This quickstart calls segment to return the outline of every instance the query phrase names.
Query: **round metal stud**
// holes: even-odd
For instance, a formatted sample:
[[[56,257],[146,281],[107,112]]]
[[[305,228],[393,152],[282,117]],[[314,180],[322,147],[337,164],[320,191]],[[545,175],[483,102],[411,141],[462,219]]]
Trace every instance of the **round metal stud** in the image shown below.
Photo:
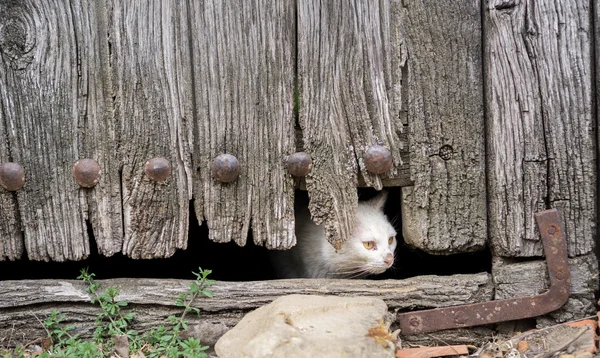
[[[303,177],[307,175],[312,169],[312,159],[307,153],[303,152],[296,152],[288,157],[287,164],[287,168],[290,174],[297,177]]]
[[[24,186],[25,180],[24,170],[19,164],[10,162],[11,163],[0,163],[0,186],[1,186],[8,191],[16,191],[20,189]]]
[[[392,156],[390,151],[386,148],[382,146],[377,145],[369,147],[363,156],[363,159],[367,170],[375,174],[382,174],[386,172],[391,168],[392,164]]]
[[[76,162],[73,167],[73,176],[77,184],[85,188],[90,188],[95,186],[99,182],[100,176],[100,166],[96,160],[90,159],[81,159]]]
[[[236,157],[232,155],[228,154],[219,154],[213,161],[211,165],[212,176],[216,180],[220,182],[227,183],[235,181],[237,179],[240,172],[240,164]]]
[[[145,173],[150,180],[161,183],[163,182],[171,175],[172,169],[171,165],[167,159],[160,157],[156,158],[153,158],[146,162],[144,168]]]
[[[439,153],[440,158],[446,161],[452,158],[454,152],[452,146],[448,145],[443,145],[439,150],[438,155]]]

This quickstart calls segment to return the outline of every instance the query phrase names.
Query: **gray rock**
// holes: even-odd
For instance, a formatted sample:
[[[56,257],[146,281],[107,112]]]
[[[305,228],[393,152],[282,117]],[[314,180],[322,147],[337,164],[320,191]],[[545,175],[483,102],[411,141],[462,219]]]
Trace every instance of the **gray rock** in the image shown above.
[[[362,297],[347,297],[291,295],[281,297],[272,302],[249,313],[232,329],[220,338],[215,347],[217,355],[222,358],[235,357],[312,357],[394,357],[395,345],[392,336],[388,334],[388,325],[386,324],[387,306],[381,299]]]

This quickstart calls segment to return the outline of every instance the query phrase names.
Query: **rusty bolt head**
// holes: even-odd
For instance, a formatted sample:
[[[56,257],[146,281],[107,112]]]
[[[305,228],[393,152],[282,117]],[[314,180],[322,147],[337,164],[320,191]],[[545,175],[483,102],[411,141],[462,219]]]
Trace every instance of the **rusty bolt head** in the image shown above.
[[[165,181],[171,174],[172,168],[168,160],[159,156],[158,158],[153,158],[146,162],[144,167],[144,171],[147,177],[152,181],[161,183]]]
[[[377,145],[369,147],[363,156],[363,159],[367,170],[375,174],[381,174],[387,172],[391,168],[392,164],[392,156],[390,151],[386,148],[382,146]]]
[[[220,182],[227,183],[235,181],[237,179],[240,172],[240,164],[236,157],[232,155],[228,154],[219,154],[213,161],[211,165],[212,176],[216,180]]]
[[[8,191],[15,191],[20,189],[24,186],[25,180],[24,170],[19,164],[10,162],[11,163],[0,163],[0,186],[1,186]]]
[[[312,169],[312,159],[307,153],[303,152],[298,152],[289,156],[287,162],[287,168],[290,174],[297,177],[303,177],[307,175]]]
[[[448,145],[443,145],[439,150],[438,155],[439,153],[440,158],[446,161],[452,158],[453,154],[453,150],[452,146]]]
[[[557,227],[554,225],[553,225],[548,228],[548,234],[552,235],[556,234],[557,230]]]
[[[73,167],[73,176],[78,185],[85,188],[89,188],[93,187],[98,183],[100,176],[100,166],[95,160],[91,159],[81,159],[76,162]]]
[[[468,319],[467,315],[464,311],[460,310],[454,312],[454,322],[459,325],[465,324],[466,323]]]

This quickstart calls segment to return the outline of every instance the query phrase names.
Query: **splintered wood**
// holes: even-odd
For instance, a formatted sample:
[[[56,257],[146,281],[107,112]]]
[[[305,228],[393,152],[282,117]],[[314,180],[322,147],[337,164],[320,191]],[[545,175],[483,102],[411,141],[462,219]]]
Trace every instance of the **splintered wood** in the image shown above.
[[[367,172],[362,158],[368,147],[379,144],[389,148],[393,154],[393,166],[387,175],[395,176],[401,171],[403,146],[399,135],[404,131],[400,117],[401,67],[406,59],[406,53],[402,50],[403,38],[399,28],[399,13],[400,1],[388,0],[374,2],[340,0],[325,2],[310,0],[298,0],[298,51],[299,123],[303,132],[304,148],[313,158],[313,168],[306,180],[306,186],[310,196],[310,211],[315,222],[324,226],[327,239],[337,248],[352,233],[354,216],[358,201],[356,188],[359,170],[366,183],[378,189],[382,188],[381,177]]]
[[[481,250],[486,244],[487,236],[483,85],[482,44],[480,1],[466,1],[445,0],[441,1],[403,1],[401,20],[406,31],[406,39],[409,58],[405,66],[408,78],[407,86],[411,177],[415,186],[402,188],[402,213],[403,235],[406,242],[428,252],[442,254]]]

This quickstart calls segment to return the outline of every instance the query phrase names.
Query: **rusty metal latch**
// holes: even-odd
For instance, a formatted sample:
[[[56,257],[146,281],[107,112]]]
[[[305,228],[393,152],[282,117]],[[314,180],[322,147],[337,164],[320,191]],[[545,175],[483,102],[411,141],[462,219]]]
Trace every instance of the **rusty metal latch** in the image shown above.
[[[567,258],[567,251],[565,235],[556,208],[535,214],[536,221],[541,235],[550,281],[550,286],[547,292],[536,296],[501,300],[403,313],[399,313],[397,316],[402,334],[408,335],[447,329],[467,327],[533,317],[545,314],[561,307],[567,300],[569,296],[571,278]]]

